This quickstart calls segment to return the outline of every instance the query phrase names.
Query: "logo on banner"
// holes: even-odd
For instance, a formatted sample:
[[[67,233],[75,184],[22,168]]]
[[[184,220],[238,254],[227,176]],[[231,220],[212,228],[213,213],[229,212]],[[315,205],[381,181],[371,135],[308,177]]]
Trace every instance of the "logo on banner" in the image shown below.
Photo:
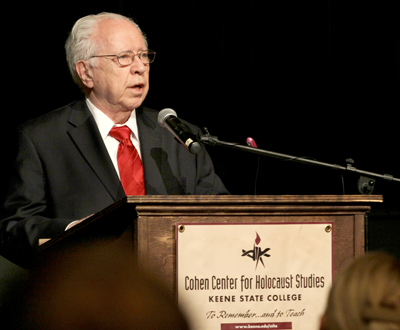
[[[267,248],[263,250],[262,249],[262,248],[258,246],[260,244],[261,240],[261,239],[257,232],[256,231],[256,236],[255,243],[252,250],[245,251],[247,250],[242,249],[242,256],[246,256],[250,258],[254,261],[256,262],[256,268],[257,270],[258,263],[261,262],[265,269],[265,263],[264,265],[263,257],[269,257],[271,256],[267,253],[270,249],[271,248]]]

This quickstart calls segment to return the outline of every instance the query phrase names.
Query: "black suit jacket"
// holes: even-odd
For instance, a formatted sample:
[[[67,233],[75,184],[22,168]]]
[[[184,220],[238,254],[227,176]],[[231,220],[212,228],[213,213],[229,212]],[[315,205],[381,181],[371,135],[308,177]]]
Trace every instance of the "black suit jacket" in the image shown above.
[[[94,119],[83,100],[46,114],[21,126],[18,131],[18,149],[14,166],[10,176],[10,188],[2,207],[0,224],[1,254],[15,263],[23,264],[37,246],[39,238],[50,238],[62,232],[70,222],[90,215],[125,197],[120,181],[103,142]],[[137,121],[145,176],[146,194],[150,195],[193,194],[199,195],[228,193],[220,179],[214,172],[213,164],[205,148],[197,155],[190,154],[183,146],[176,142],[171,133],[157,123],[158,111],[142,107],[137,109]],[[196,133],[199,128],[188,124]]]

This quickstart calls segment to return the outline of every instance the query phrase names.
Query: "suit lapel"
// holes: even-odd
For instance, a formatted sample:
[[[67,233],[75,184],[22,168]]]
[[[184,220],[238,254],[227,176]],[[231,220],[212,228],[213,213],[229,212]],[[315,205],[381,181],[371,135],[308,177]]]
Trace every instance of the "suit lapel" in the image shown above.
[[[154,160],[154,154],[160,152],[162,145],[160,138],[161,135],[157,133],[157,129],[161,128],[158,124],[147,115],[143,107],[139,107],[136,111],[136,115],[139,134],[142,158],[144,169],[146,189],[146,194],[167,194],[162,178],[160,175],[160,169],[156,166],[156,162]]]
[[[76,104],[73,108],[69,121],[71,128],[68,133],[81,153],[115,201],[122,199],[125,195],[119,179],[97,127],[94,119],[87,107],[84,100]]]

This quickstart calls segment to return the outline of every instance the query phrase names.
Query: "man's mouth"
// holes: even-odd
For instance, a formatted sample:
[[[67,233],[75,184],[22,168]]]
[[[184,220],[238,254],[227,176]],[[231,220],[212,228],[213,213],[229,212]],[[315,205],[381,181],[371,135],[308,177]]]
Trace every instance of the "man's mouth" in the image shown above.
[[[138,91],[142,90],[144,88],[144,84],[135,84],[137,85],[133,85],[131,88]]]

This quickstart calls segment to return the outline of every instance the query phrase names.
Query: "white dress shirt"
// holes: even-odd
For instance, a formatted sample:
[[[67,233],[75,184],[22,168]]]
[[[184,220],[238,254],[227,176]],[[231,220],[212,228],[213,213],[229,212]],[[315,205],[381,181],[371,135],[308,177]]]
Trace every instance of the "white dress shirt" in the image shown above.
[[[86,102],[90,111],[94,118],[98,127],[102,138],[116,170],[119,176],[119,172],[117,160],[117,154],[119,143],[119,141],[112,137],[109,133],[111,129],[115,126],[128,126],[132,132],[131,136],[131,140],[138,152],[140,157],[141,157],[140,145],[138,135],[138,131],[136,117],[136,110],[132,111],[130,117],[126,123],[122,125],[118,125],[113,122],[107,115],[92,104],[90,100],[86,98]]]

